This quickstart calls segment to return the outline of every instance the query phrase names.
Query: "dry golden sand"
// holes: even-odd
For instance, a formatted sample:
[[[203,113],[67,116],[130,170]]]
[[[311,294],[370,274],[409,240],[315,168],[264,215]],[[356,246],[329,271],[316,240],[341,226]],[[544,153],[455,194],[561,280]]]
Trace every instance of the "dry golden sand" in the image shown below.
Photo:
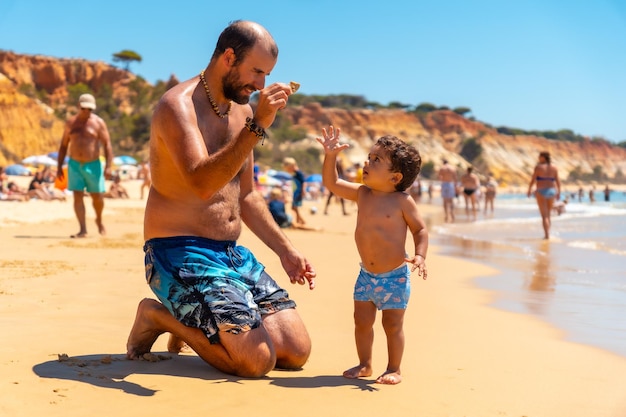
[[[412,296],[405,320],[406,348],[402,366],[404,381],[395,387],[373,384],[373,378],[352,381],[341,377],[341,372],[357,363],[353,337],[351,292],[359,261],[353,240],[354,206],[350,216],[342,216],[340,206],[332,206],[329,215],[306,216],[312,225],[324,227],[324,232],[287,230],[289,237],[309,258],[318,271],[318,285],[314,291],[286,283],[313,338],[313,352],[304,369],[297,372],[272,371],[267,377],[251,381],[222,374],[206,365],[192,353],[173,357],[165,352],[166,337],[161,335],[154,347],[155,361],[125,361],[125,344],[139,300],[152,295],[143,278],[142,225],[143,203],[137,199],[139,182],[127,182],[133,201],[108,201],[105,210],[106,237],[96,236],[92,209],[88,207],[89,239],[68,239],[77,229],[70,202],[0,203],[0,313],[3,342],[0,346],[1,416],[179,416],[218,415],[241,416],[277,413],[298,416],[394,415],[399,416],[626,417],[626,359],[593,348],[562,341],[560,332],[530,317],[496,310],[488,306],[492,294],[472,286],[472,278],[496,272],[480,265],[437,254],[437,247],[431,247],[428,258],[429,280],[413,279]],[[286,282],[277,258],[246,230],[240,242],[251,247],[278,281]],[[374,350],[374,377],[384,371],[386,363],[385,339],[378,317]],[[440,208],[421,204],[423,215],[439,218]],[[17,206],[26,223],[14,218]]]

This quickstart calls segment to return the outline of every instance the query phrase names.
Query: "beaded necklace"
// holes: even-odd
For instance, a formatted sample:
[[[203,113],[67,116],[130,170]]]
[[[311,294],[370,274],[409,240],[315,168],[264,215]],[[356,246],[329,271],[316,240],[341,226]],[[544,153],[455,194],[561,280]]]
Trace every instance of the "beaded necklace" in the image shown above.
[[[227,117],[230,114],[232,102],[229,102],[227,112],[221,113],[217,104],[214,100],[211,94],[205,79],[204,74],[204,69],[200,73],[200,78],[202,82],[207,96],[214,112],[216,113],[218,117],[223,118]]]

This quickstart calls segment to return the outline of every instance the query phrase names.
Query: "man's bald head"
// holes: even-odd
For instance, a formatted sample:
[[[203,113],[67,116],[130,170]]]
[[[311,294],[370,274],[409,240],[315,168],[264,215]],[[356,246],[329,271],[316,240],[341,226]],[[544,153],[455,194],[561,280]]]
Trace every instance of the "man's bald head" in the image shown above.
[[[237,20],[231,23],[219,36],[214,53],[213,52],[212,60],[223,54],[227,49],[232,48],[235,54],[237,62],[241,62],[245,57],[249,50],[258,43],[262,44],[275,59],[278,55],[278,48],[272,36],[264,27],[257,23],[250,21]]]

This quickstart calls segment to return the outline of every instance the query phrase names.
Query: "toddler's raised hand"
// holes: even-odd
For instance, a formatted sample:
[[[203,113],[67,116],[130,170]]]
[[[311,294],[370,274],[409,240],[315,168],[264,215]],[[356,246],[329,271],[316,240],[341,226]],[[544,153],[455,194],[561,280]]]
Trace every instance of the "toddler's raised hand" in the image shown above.
[[[325,154],[336,154],[344,149],[349,148],[349,144],[341,144],[339,141],[341,129],[339,128],[335,129],[332,125],[328,127],[328,131],[325,127],[322,131],[323,138],[317,137],[316,139],[319,143],[323,145]]]

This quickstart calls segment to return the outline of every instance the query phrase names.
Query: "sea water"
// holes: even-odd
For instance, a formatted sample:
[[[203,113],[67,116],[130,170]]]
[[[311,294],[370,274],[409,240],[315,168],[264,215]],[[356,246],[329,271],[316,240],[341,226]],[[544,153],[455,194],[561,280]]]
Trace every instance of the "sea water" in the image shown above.
[[[573,199],[566,205],[566,211],[560,215],[552,214],[551,239],[543,240],[543,229],[535,199],[519,194],[503,194],[496,197],[494,215],[483,215],[483,206],[475,219],[467,216],[462,196],[455,204],[456,223],[432,226],[431,241],[442,248],[442,253],[478,261],[496,267],[502,274],[477,279],[478,286],[496,291],[494,306],[505,310],[534,315],[564,331],[567,339],[601,348],[626,357],[626,193],[613,191],[607,203],[602,193],[597,193],[595,202]]]

